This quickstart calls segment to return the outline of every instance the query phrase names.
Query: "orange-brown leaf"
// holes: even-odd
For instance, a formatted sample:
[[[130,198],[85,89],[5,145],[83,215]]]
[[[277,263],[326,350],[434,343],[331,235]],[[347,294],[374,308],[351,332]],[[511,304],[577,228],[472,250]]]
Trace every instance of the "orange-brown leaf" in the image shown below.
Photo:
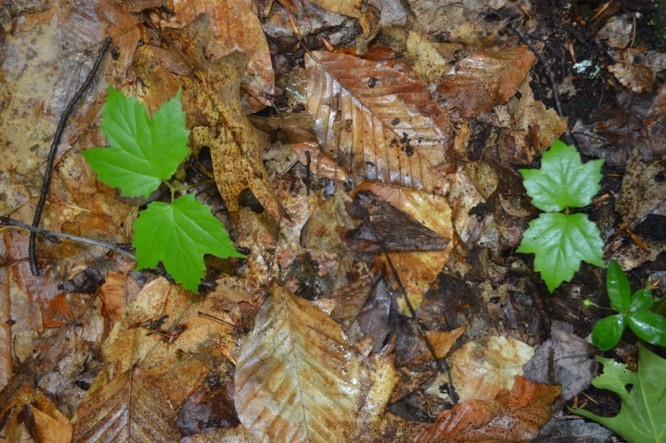
[[[325,153],[333,155],[342,169],[351,170],[352,180],[356,186],[365,179],[433,192],[444,192],[436,168],[447,162],[452,141],[452,129],[441,110],[431,98],[424,83],[414,77],[380,63],[341,53],[315,52],[314,57],[306,56],[307,87],[307,108],[315,116],[315,132]]]
[[[483,112],[487,112],[497,105],[505,103],[510,97],[514,95],[534,63],[535,56],[527,46],[520,46],[515,48],[499,50],[482,50],[460,61],[454,69],[444,76],[436,91],[443,96],[442,105],[451,112],[456,112],[463,117],[473,117]]]
[[[560,394],[560,387],[534,383],[520,376],[516,376],[512,392],[501,391],[494,400],[472,400],[457,404],[454,408],[440,413],[435,423],[429,428],[421,432],[415,440],[420,443],[446,441],[449,442],[471,442],[482,441],[505,442],[517,442],[528,441],[537,436],[539,429],[548,422],[551,416],[551,404]]]

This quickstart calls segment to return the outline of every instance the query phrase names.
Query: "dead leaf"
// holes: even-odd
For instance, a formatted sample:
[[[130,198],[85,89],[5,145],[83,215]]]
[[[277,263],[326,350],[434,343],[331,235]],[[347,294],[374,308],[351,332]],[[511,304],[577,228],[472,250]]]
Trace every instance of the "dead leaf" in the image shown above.
[[[275,80],[267,41],[262,30],[254,2],[250,0],[232,0],[221,2],[213,0],[186,0],[173,3],[173,15],[159,23],[163,28],[182,28],[201,18],[200,15],[208,15],[209,35],[201,48],[207,60],[214,63],[235,51],[241,51],[248,56],[247,70],[244,66],[241,74],[242,80],[241,97],[244,113],[254,113],[271,104],[275,93]]]
[[[560,387],[533,383],[520,376],[516,376],[511,392],[501,391],[493,400],[469,400],[458,404],[451,409],[439,414],[435,423],[428,429],[421,432],[415,440],[420,443],[446,441],[451,442],[473,442],[482,441],[505,442],[526,442],[536,437],[539,431],[551,418],[551,404],[560,394]]]
[[[403,366],[413,366],[432,361],[436,358],[439,359],[444,358],[460,336],[467,330],[467,324],[450,331],[425,331],[426,336],[436,354],[434,358],[432,352],[426,346],[422,338],[418,342],[417,348],[413,350],[413,357],[402,363]]]
[[[72,438],[72,427],[68,420],[42,392],[25,387],[20,389],[15,393],[7,404],[0,407],[0,414],[3,418],[4,436],[8,437],[8,441],[24,441],[31,439],[38,442],[57,443],[69,443]]]
[[[315,132],[324,152],[334,157],[341,168],[351,171],[352,182],[358,186],[364,179],[432,192],[443,192],[437,169],[449,160],[452,137],[452,129],[445,116],[431,98],[424,83],[384,64],[340,53],[315,52],[312,56],[306,56],[307,87],[308,95],[307,107],[315,118]]]
[[[358,360],[339,326],[311,303],[296,297],[280,286],[273,285],[270,296],[255,319],[255,327],[242,346],[238,360],[235,376],[236,391],[235,402],[240,421],[256,438],[274,441],[299,440],[318,442],[347,441],[354,431],[360,393]]]
[[[461,401],[472,400],[492,400],[501,390],[511,390],[515,375],[523,375],[523,365],[529,361],[534,352],[533,348],[517,340],[498,336],[487,336],[480,339],[466,343],[452,354],[449,360],[454,385]]]
[[[144,378],[142,371],[130,369],[124,372],[96,391],[85,397],[72,420],[74,428],[73,442],[149,441],[177,441],[181,434],[175,426],[176,414],[169,401],[154,389],[149,379]]]
[[[495,106],[506,103],[517,91],[519,87],[528,74],[535,61],[535,54],[526,46],[519,46],[514,48],[500,49],[485,49],[477,52],[459,61],[453,69],[443,77],[437,91],[442,97],[441,103],[444,108],[451,112],[467,118],[476,116],[481,113],[491,111]]]

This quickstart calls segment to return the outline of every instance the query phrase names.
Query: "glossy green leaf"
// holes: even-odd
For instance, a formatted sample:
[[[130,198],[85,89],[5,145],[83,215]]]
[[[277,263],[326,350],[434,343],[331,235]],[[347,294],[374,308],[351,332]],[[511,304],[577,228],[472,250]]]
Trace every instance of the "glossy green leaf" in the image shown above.
[[[606,317],[598,322],[592,330],[592,343],[603,351],[609,350],[616,346],[620,340],[625,326],[624,316],[621,314],[617,314]]]
[[[110,148],[98,148],[87,150],[82,153],[98,175],[100,180],[113,187],[121,188],[121,195],[130,197],[139,196],[147,197],[158,188],[162,180],[169,180],[189,151],[187,145],[189,133],[185,125],[185,115],[182,109],[180,91],[175,98],[165,103],[149,119],[145,106],[137,101],[135,97],[127,97],[110,86],[108,96],[104,107],[101,127],[110,144]]]
[[[133,245],[136,249],[137,269],[151,268],[162,262],[165,268],[177,282],[192,291],[196,291],[205,271],[204,254],[211,254],[222,258],[233,257],[245,257],[234,249],[233,245],[219,220],[212,215],[210,207],[199,202],[191,195],[186,195],[177,199],[171,204],[156,202],[149,204],[146,210],[141,211],[134,225],[135,234],[133,240]]]
[[[654,302],[654,298],[649,290],[639,290],[631,297],[631,301],[628,310],[630,313],[642,311],[648,311],[652,306]]]
[[[630,328],[640,339],[653,344],[666,347],[666,317],[649,311],[640,311],[627,315],[626,321]]]
[[[524,179],[524,185],[528,194],[532,199],[532,204],[543,211],[560,211],[566,208],[583,207],[589,205],[594,197],[600,190],[602,160],[595,160],[583,164],[577,149],[558,140],[552,144],[550,149],[543,154],[541,169],[520,169]]]
[[[609,299],[612,307],[617,311],[624,312],[629,308],[631,297],[631,289],[626,275],[618,263],[613,260],[608,266],[606,277],[606,286]]]
[[[589,220],[586,214],[579,214],[567,215],[559,213],[543,213],[536,219],[531,221],[528,228],[525,232],[520,246],[516,252],[535,254],[534,267],[540,274],[551,292],[564,281],[569,281],[580,267],[581,260],[597,266],[603,267],[603,241],[596,225]]]
[[[597,422],[618,434],[628,441],[634,443],[646,443],[650,442],[661,443],[666,442],[666,369],[666,360],[653,353],[639,343],[638,372],[629,371],[625,365],[606,358],[596,357],[603,365],[603,374],[593,379],[592,384],[597,388],[610,390],[618,395],[621,400],[621,408],[619,414],[613,417],[603,417],[582,409],[569,409],[574,413],[588,418]]]

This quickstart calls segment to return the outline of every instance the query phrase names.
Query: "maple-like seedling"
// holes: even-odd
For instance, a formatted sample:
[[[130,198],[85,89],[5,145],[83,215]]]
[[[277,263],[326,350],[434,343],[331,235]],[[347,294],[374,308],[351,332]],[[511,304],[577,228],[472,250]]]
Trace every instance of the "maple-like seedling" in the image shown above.
[[[188,141],[189,131],[186,127],[180,92],[172,99],[165,103],[150,118],[144,105],[132,97],[128,97],[110,86],[103,112],[101,127],[110,144],[110,148],[97,148],[86,150],[83,154],[101,181],[113,187],[119,188],[122,196],[146,198],[158,188],[162,182],[171,178],[180,164],[189,154]],[[204,255],[211,254],[223,258],[244,256],[236,251],[226,231],[219,220],[212,215],[211,207],[199,202],[191,194],[174,199],[171,203],[151,202],[139,215],[133,226],[134,234],[132,243],[136,251],[137,269],[151,268],[162,262],[165,268],[175,281],[192,291],[197,291],[199,283],[205,272]]]
[[[534,267],[546,283],[551,293],[563,282],[571,280],[575,272],[580,269],[581,260],[603,268],[603,241],[596,225],[583,213],[568,214],[569,209],[588,206],[600,189],[602,160],[596,160],[583,164],[579,154],[575,148],[557,140],[543,156],[541,169],[521,169],[525,187],[533,205],[544,212],[536,219],[530,222],[517,253],[535,253]]]

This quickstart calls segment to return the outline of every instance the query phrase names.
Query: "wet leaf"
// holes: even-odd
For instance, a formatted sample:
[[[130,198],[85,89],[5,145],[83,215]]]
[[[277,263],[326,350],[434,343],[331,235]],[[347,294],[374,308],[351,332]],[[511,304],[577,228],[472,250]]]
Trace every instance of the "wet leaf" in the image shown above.
[[[243,344],[238,359],[235,376],[235,403],[241,424],[256,437],[273,441],[298,440],[317,442],[346,441],[353,432],[358,408],[357,401],[359,397],[359,367],[356,356],[339,326],[311,303],[296,297],[280,286],[274,285],[269,298],[262,307],[255,320],[254,329]]]
[[[147,442],[172,441],[180,439],[180,433],[175,426],[176,414],[171,405],[142,375],[141,371],[129,370],[116,377],[112,381],[85,398],[79,407],[73,419],[74,428],[73,441],[80,442],[146,441]]]
[[[205,272],[204,254],[211,254],[223,258],[245,256],[236,251],[227,233],[218,219],[211,214],[212,208],[197,201],[193,195],[189,194],[175,200],[170,204],[159,202],[152,202],[139,216],[134,225],[135,234],[133,240],[133,245],[136,249],[137,269],[154,268],[160,261],[176,281],[195,293]]]
[[[431,98],[424,83],[382,63],[378,63],[341,53],[316,52],[306,58],[307,86],[308,93],[307,107],[315,118],[315,132],[324,152],[333,156],[341,168],[351,171],[351,180],[356,186],[364,179],[432,192],[443,192],[442,185],[437,169],[449,160],[452,141],[452,129],[441,110]]]
[[[529,72],[536,58],[533,53],[526,45],[513,48],[494,50],[482,50],[459,61],[453,69],[443,77],[437,91],[443,97],[442,106],[450,112],[455,112],[463,117],[474,117],[481,113],[491,111],[493,107],[505,103],[517,92],[519,87]]]
[[[445,441],[450,442],[480,441],[511,442],[528,441],[536,437],[539,431],[551,418],[551,404],[560,395],[560,387],[534,383],[520,376],[516,376],[511,392],[502,391],[492,400],[469,400],[458,404],[451,409],[439,414],[434,425],[419,434],[415,440],[420,443]]]

